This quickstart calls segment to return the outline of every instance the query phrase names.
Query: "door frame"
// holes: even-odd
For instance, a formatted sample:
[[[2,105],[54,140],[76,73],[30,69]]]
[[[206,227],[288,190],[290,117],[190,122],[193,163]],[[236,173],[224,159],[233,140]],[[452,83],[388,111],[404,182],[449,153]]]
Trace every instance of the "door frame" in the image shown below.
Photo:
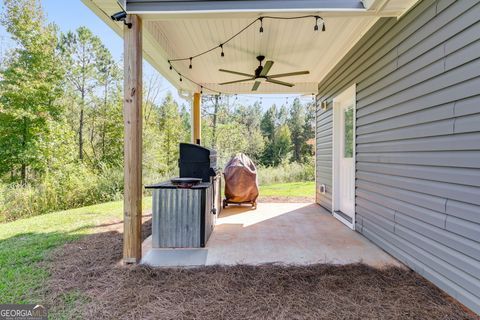
[[[356,192],[354,192],[354,213],[351,222],[344,218],[341,214],[337,213],[339,211],[340,201],[339,183],[340,175],[340,156],[342,151],[339,147],[339,143],[342,136],[341,132],[342,130],[342,125],[340,122],[341,116],[340,118],[339,100],[351,97],[353,101],[353,156],[354,172],[352,184],[355,190],[356,170],[356,94],[356,83],[344,90],[333,98],[333,119],[332,142],[333,147],[332,160],[332,215],[347,226],[353,230],[355,230],[355,223],[356,211],[355,207],[356,203]]]

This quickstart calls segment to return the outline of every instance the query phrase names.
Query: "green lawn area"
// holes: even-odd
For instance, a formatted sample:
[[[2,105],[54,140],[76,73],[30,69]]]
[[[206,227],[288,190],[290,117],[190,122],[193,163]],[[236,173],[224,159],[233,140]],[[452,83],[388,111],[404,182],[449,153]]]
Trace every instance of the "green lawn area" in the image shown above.
[[[46,268],[39,267],[37,263],[43,261],[52,250],[68,242],[74,241],[83,235],[95,233],[94,227],[111,220],[122,218],[122,201],[117,201],[75,209],[56,212],[0,224],[0,303],[38,303],[40,298],[35,295],[43,285],[48,276]],[[297,197],[314,196],[314,182],[300,182],[298,183],[286,183],[260,186],[260,192],[261,196]],[[144,210],[151,210],[151,198],[144,198]]]
[[[97,205],[51,213],[1,224],[0,226],[0,303],[38,303],[35,293],[43,284],[48,275],[47,269],[37,267],[37,262],[43,261],[50,251],[63,244],[77,239],[81,236],[95,232],[93,227],[122,216],[123,201],[117,201]],[[151,198],[144,198],[144,209],[148,211],[151,207]]]
[[[260,185],[260,196],[296,197],[313,197],[315,193],[315,182],[311,181],[312,182],[300,182],[286,183],[266,185]]]

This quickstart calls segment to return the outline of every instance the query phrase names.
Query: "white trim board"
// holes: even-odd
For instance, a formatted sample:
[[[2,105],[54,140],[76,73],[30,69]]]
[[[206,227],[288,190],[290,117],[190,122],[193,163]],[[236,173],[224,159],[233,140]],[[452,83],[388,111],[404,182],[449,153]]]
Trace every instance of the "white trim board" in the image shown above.
[[[352,222],[350,222],[336,212],[340,211],[339,186],[339,174],[340,166],[339,168],[340,156],[339,143],[341,136],[340,132],[341,128],[339,109],[339,100],[353,99],[353,135],[354,139],[353,150],[353,162],[356,168],[356,83],[335,97],[333,100],[333,119],[332,142],[333,142],[332,159],[332,214],[343,223],[353,230],[355,230],[355,221],[356,209],[352,218]],[[352,184],[355,189],[356,169],[355,167]],[[356,200],[354,194],[354,201]],[[354,207],[355,209],[355,202]]]

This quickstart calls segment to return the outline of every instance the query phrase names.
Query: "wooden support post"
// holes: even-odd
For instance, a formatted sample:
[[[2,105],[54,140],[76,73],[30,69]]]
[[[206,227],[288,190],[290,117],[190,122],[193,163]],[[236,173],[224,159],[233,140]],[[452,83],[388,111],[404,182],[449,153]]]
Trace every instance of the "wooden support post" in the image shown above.
[[[192,111],[193,119],[193,131],[192,129],[193,137],[193,143],[196,144],[200,145],[201,143],[201,94],[199,93],[194,93],[193,102],[193,113]]]
[[[139,262],[142,255],[141,249],[142,197],[142,22],[138,15],[127,15],[127,22],[132,24],[130,30],[126,25],[124,28],[124,103],[123,107],[124,121],[124,231],[123,262],[126,264]]]

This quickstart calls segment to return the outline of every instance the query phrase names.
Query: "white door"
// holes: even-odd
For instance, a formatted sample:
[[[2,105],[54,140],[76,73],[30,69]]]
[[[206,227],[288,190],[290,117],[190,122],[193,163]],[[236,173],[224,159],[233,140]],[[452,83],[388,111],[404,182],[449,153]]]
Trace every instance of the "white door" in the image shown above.
[[[350,227],[354,229],[355,211],[355,87],[352,87],[334,99],[334,168],[333,173],[334,177],[334,200],[333,207],[334,215],[341,221]]]

